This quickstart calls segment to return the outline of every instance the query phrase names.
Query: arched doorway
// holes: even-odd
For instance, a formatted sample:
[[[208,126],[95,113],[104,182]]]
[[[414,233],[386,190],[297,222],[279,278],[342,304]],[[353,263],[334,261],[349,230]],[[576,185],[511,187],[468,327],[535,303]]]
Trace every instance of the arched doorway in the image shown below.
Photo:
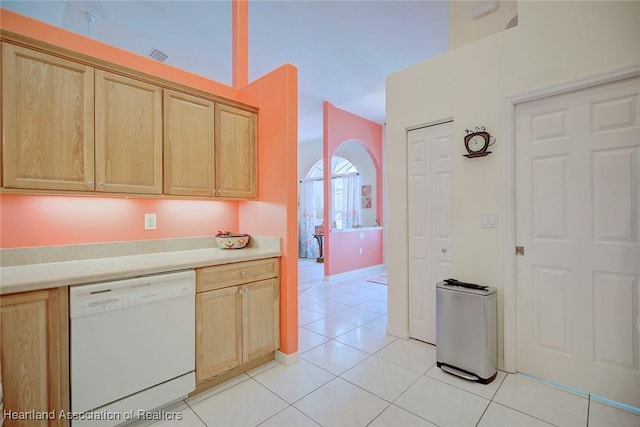
[[[360,225],[362,220],[360,212],[361,200],[359,173],[357,167],[349,160],[340,156],[333,156],[331,163],[331,201],[332,211],[329,216],[330,220],[328,226],[324,224],[324,168],[322,159],[318,160],[311,168],[304,179],[300,182],[299,203],[299,258],[315,258],[321,262],[320,245],[322,241],[318,237],[328,230],[350,228]]]

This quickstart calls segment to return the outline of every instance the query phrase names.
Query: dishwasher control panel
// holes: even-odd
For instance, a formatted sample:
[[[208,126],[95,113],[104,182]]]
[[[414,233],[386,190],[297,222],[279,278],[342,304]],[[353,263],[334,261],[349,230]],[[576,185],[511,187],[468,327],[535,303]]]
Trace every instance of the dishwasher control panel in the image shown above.
[[[91,284],[74,286],[70,288],[70,318],[97,314],[110,311],[124,309],[182,296],[195,294],[195,274],[193,270],[162,274]]]
[[[138,295],[132,295],[114,298],[106,298],[89,302],[81,303],[78,309],[78,315],[90,314],[140,305],[158,299],[159,294],[156,291]]]

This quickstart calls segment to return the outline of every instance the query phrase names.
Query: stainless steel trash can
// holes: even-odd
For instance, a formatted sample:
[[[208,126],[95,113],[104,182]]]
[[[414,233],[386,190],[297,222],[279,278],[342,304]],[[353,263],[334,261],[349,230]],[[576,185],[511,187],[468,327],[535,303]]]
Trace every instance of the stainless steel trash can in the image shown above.
[[[497,374],[496,366],[497,356],[497,292],[496,288],[463,283],[451,279],[437,283],[436,288],[436,354],[437,366],[445,371],[464,378],[486,384],[494,380]]]

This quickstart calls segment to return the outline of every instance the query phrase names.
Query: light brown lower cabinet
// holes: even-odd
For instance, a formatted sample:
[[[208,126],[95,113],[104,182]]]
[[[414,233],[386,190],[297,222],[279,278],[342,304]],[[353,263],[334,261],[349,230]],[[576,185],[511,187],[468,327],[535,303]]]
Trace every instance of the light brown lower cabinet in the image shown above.
[[[274,353],[279,345],[279,297],[278,258],[272,258],[204,268],[196,270],[196,392],[199,392],[274,358]]]
[[[242,364],[242,302],[241,289],[238,285],[228,288],[200,293],[196,295],[196,356],[197,360],[196,381],[200,383],[215,376],[220,373],[237,367]]]
[[[61,426],[68,425],[68,421],[59,417],[60,411],[69,412],[68,309],[68,296],[66,286],[55,289],[41,290],[8,295],[0,297],[0,345],[3,397],[4,427],[21,426]],[[33,414],[30,419],[24,420],[14,419],[22,414]],[[46,414],[54,414],[53,419],[32,419],[37,417],[44,418]]]

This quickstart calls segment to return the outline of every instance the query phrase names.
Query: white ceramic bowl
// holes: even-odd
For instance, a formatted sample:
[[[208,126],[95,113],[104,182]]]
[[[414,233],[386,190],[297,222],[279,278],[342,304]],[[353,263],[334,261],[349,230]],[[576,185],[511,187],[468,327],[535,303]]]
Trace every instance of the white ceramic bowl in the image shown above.
[[[235,249],[244,248],[250,240],[250,236],[247,234],[241,234],[237,235],[215,236],[218,247],[225,249]]]

